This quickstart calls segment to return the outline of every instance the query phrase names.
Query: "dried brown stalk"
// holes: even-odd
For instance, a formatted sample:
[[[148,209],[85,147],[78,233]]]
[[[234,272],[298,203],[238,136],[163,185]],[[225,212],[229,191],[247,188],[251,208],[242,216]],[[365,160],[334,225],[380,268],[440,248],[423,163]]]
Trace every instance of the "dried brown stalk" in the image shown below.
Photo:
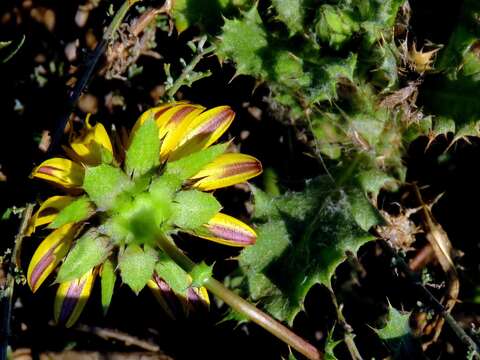
[[[160,8],[150,8],[143,13],[129,25],[124,23],[118,32],[118,40],[109,45],[106,51],[106,62],[104,68],[101,72],[105,74],[106,78],[112,78],[125,79],[122,75],[130,66],[136,62],[141,55],[148,55],[156,58],[160,58],[159,54],[151,50],[149,45],[155,37],[155,28],[148,28],[159,14],[169,14],[171,10],[172,4],[170,0],[167,0]]]
[[[116,330],[103,328],[94,326],[79,325],[75,327],[75,329],[82,332],[90,333],[99,337],[105,340],[117,340],[122,342],[128,346],[135,346],[144,350],[152,352],[159,352],[160,350],[159,346],[151,342],[144,340],[138,338],[127,333]]]
[[[424,230],[428,241],[431,246],[436,257],[440,265],[447,276],[446,293],[440,301],[444,304],[446,312],[450,313],[458,300],[460,285],[457,272],[452,257],[453,248],[447,234],[439,223],[435,219],[432,213],[431,208],[438,198],[431,204],[426,204],[423,200],[418,186],[414,183],[414,190],[421,207],[421,214],[423,221]],[[438,316],[430,326],[426,328],[427,331],[432,330],[433,336],[431,340],[423,345],[426,348],[438,340],[445,321],[442,316]]]

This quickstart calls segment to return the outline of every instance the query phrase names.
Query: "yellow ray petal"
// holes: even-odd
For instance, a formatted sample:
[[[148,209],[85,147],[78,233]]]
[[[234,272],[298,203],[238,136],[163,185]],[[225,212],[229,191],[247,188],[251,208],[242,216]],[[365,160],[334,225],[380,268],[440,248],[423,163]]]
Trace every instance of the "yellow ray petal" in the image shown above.
[[[207,289],[206,288],[202,286],[203,287],[192,287],[188,288],[187,293],[187,297],[186,301],[191,305],[189,306],[196,306],[199,304],[208,307],[210,306],[210,301]]]
[[[35,252],[30,262],[27,273],[27,281],[33,292],[36,292],[40,286],[55,268],[67,253],[71,246],[74,237],[76,233],[77,226],[73,224],[67,224],[57,229],[44,239]]]
[[[195,235],[205,239],[226,245],[243,247],[244,246],[250,245],[255,243],[257,236],[255,232],[251,227],[239,220],[231,216],[221,213],[217,213],[208,223],[204,225],[205,230],[195,232]]]
[[[205,108],[199,105],[187,104],[183,104],[181,105],[177,105],[166,111],[156,119],[157,126],[159,127],[159,135],[161,139],[163,139],[160,152],[161,157],[164,158],[179,145],[186,133],[186,131],[189,125]]]
[[[80,165],[70,160],[62,158],[52,158],[45,161],[33,170],[31,176],[49,181],[68,189],[80,187],[83,183],[84,173],[84,168]]]
[[[54,196],[49,198],[42,203],[40,207],[30,220],[26,231],[26,235],[29,236],[35,231],[36,227],[47,224],[51,223],[62,209],[72,202],[76,198],[69,196]]]
[[[86,126],[78,137],[74,138],[69,144],[79,159],[84,163],[90,165],[99,165],[102,160],[102,150],[110,152],[113,156],[113,151],[111,142],[107,132],[103,125],[99,122],[95,126],[91,126],[89,121],[90,113],[86,120]]]
[[[202,286],[203,287],[197,288],[195,289],[198,295],[208,306],[210,305],[210,301],[207,289],[206,288]]]
[[[225,187],[244,182],[262,173],[262,166],[259,160],[251,156],[237,153],[221,154],[216,160],[209,164],[191,179],[198,180],[192,185],[196,188],[207,191]]]
[[[176,315],[178,312],[179,302],[176,295],[168,284],[155,273],[152,279],[147,282],[147,285],[158,302],[167,315],[172,319],[176,319]]]
[[[220,138],[221,135],[226,131],[233,121],[235,117],[235,112],[228,106],[219,106],[204,112],[193,119],[185,130],[177,149],[172,154],[170,158],[174,160],[203,149],[211,145]]]
[[[96,269],[92,269],[78,279],[66,282],[60,284],[55,298],[54,309],[54,318],[56,323],[63,324],[68,328],[72,326],[78,319],[91,293],[95,277],[97,272]]]
[[[141,114],[140,116],[134,125],[131,131],[130,138],[130,143],[134,134],[143,123],[149,119],[152,118],[156,120],[160,116],[169,109],[177,105],[184,104],[184,102],[176,102],[178,103],[173,103],[163,104],[159,106],[150,109]]]
[[[195,287],[189,287],[186,292],[186,296],[179,296],[179,299],[181,302],[184,314],[188,316],[192,312],[203,311],[208,309],[210,305],[210,301],[206,289],[203,287],[199,288]]]

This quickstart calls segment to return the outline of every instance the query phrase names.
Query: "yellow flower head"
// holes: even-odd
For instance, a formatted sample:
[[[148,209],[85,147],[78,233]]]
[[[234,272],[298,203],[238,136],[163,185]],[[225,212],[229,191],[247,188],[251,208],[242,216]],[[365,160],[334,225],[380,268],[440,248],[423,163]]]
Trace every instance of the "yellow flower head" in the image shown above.
[[[221,206],[210,191],[244,182],[262,172],[261,163],[253,157],[237,153],[225,153],[229,143],[214,144],[232,123],[235,114],[229,106],[221,106],[208,110],[202,106],[182,102],[162,105],[151,109],[142,114],[126,139],[116,141],[115,145],[125,143],[115,151],[109,136],[102,124],[91,125],[88,118],[84,130],[70,139],[69,146],[64,148],[69,158],[53,158],[45,161],[34,169],[31,176],[45,180],[63,189],[68,194],[54,196],[43,202],[31,221],[27,231],[30,235],[41,225],[53,230],[37,248],[28,267],[27,280],[34,293],[62,261],[56,281],[60,284],[55,303],[55,318],[69,327],[76,321],[86,303],[97,273],[102,279],[102,305],[107,309],[111,299],[118,268],[123,281],[138,293],[147,283],[168,315],[176,313],[173,299],[180,299],[184,309],[200,301],[209,303],[205,288],[193,286],[190,274],[186,273],[165,255],[155,240],[161,235],[168,235],[184,232],[209,240],[231,246],[246,246],[255,243],[256,234],[253,229],[241,221],[221,212]]]

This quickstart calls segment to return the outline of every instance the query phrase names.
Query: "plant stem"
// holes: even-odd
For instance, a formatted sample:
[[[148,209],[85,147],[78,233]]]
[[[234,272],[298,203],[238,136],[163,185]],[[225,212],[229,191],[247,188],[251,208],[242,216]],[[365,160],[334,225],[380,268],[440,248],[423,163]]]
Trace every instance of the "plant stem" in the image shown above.
[[[247,317],[249,319],[259,325],[309,359],[315,360],[323,358],[321,353],[313,346],[280,323],[262,311],[227,288],[211,276],[204,284],[209,291],[222,300],[236,311]],[[161,247],[169,257],[187,272],[189,272],[197,265],[181,251],[174,243],[172,238],[162,233],[158,239]]]
[[[116,13],[113,19],[103,36],[103,40],[108,41],[110,40],[118,29],[131,6],[140,1],[142,0],[125,0],[121,7],[119,9]]]
[[[65,109],[62,116],[59,120],[52,136],[52,140],[46,152],[49,154],[55,151],[62,137],[69,118],[78,100],[88,83],[100,59],[106,48],[108,43],[118,29],[130,7],[142,0],[125,0],[121,7],[116,13],[112,21],[104,34],[102,39],[97,46],[91,56],[86,62],[83,74],[76,83],[75,86],[69,94]]]
[[[175,81],[167,91],[167,95],[170,100],[173,100],[175,95],[181,86],[190,84],[194,82],[210,75],[210,72],[194,74],[192,79],[186,79],[193,71],[196,66],[204,56],[214,51],[216,46],[212,45],[210,47],[201,50],[184,69],[179,77]]]
[[[354,338],[354,334],[351,326],[347,322],[344,316],[341,308],[334,293],[333,289],[329,287],[328,290],[331,296],[334,305],[336,310],[337,316],[338,321],[344,332],[344,340],[348,350],[352,359],[353,360],[362,360],[362,357],[355,343]]]
[[[0,63],[5,63],[9,61],[20,49],[23,45],[26,38],[27,37],[23,34],[17,44],[14,44],[12,45],[13,42],[7,45],[9,47],[7,55],[2,58],[4,59],[0,59]]]
[[[21,246],[28,224],[33,212],[34,204],[27,204],[22,214],[22,219],[16,236],[15,237],[15,242],[9,263],[6,283],[5,288],[0,289],[0,307],[2,315],[2,318],[0,330],[0,360],[6,360],[10,333],[10,324],[14,291],[16,270],[19,268],[19,261],[17,260],[20,256]]]
[[[383,241],[384,247],[395,260],[395,264],[407,277],[412,283],[421,297],[437,312],[444,317],[445,321],[460,341],[472,352],[475,359],[480,359],[480,355],[479,348],[475,342],[457,322],[449,312],[435,296],[419,281],[417,276],[410,269],[402,257],[398,255],[397,251],[387,242]]]

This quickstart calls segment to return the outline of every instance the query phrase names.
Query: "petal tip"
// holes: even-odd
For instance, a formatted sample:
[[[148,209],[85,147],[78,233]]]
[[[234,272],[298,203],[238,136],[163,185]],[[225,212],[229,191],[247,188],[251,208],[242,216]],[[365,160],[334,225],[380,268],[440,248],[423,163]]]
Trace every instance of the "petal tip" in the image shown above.
[[[231,216],[222,213],[218,213],[206,224],[204,226],[208,233],[197,233],[196,235],[203,238],[229,246],[244,247],[252,245],[256,243],[257,235],[255,231],[251,227],[239,220]]]

